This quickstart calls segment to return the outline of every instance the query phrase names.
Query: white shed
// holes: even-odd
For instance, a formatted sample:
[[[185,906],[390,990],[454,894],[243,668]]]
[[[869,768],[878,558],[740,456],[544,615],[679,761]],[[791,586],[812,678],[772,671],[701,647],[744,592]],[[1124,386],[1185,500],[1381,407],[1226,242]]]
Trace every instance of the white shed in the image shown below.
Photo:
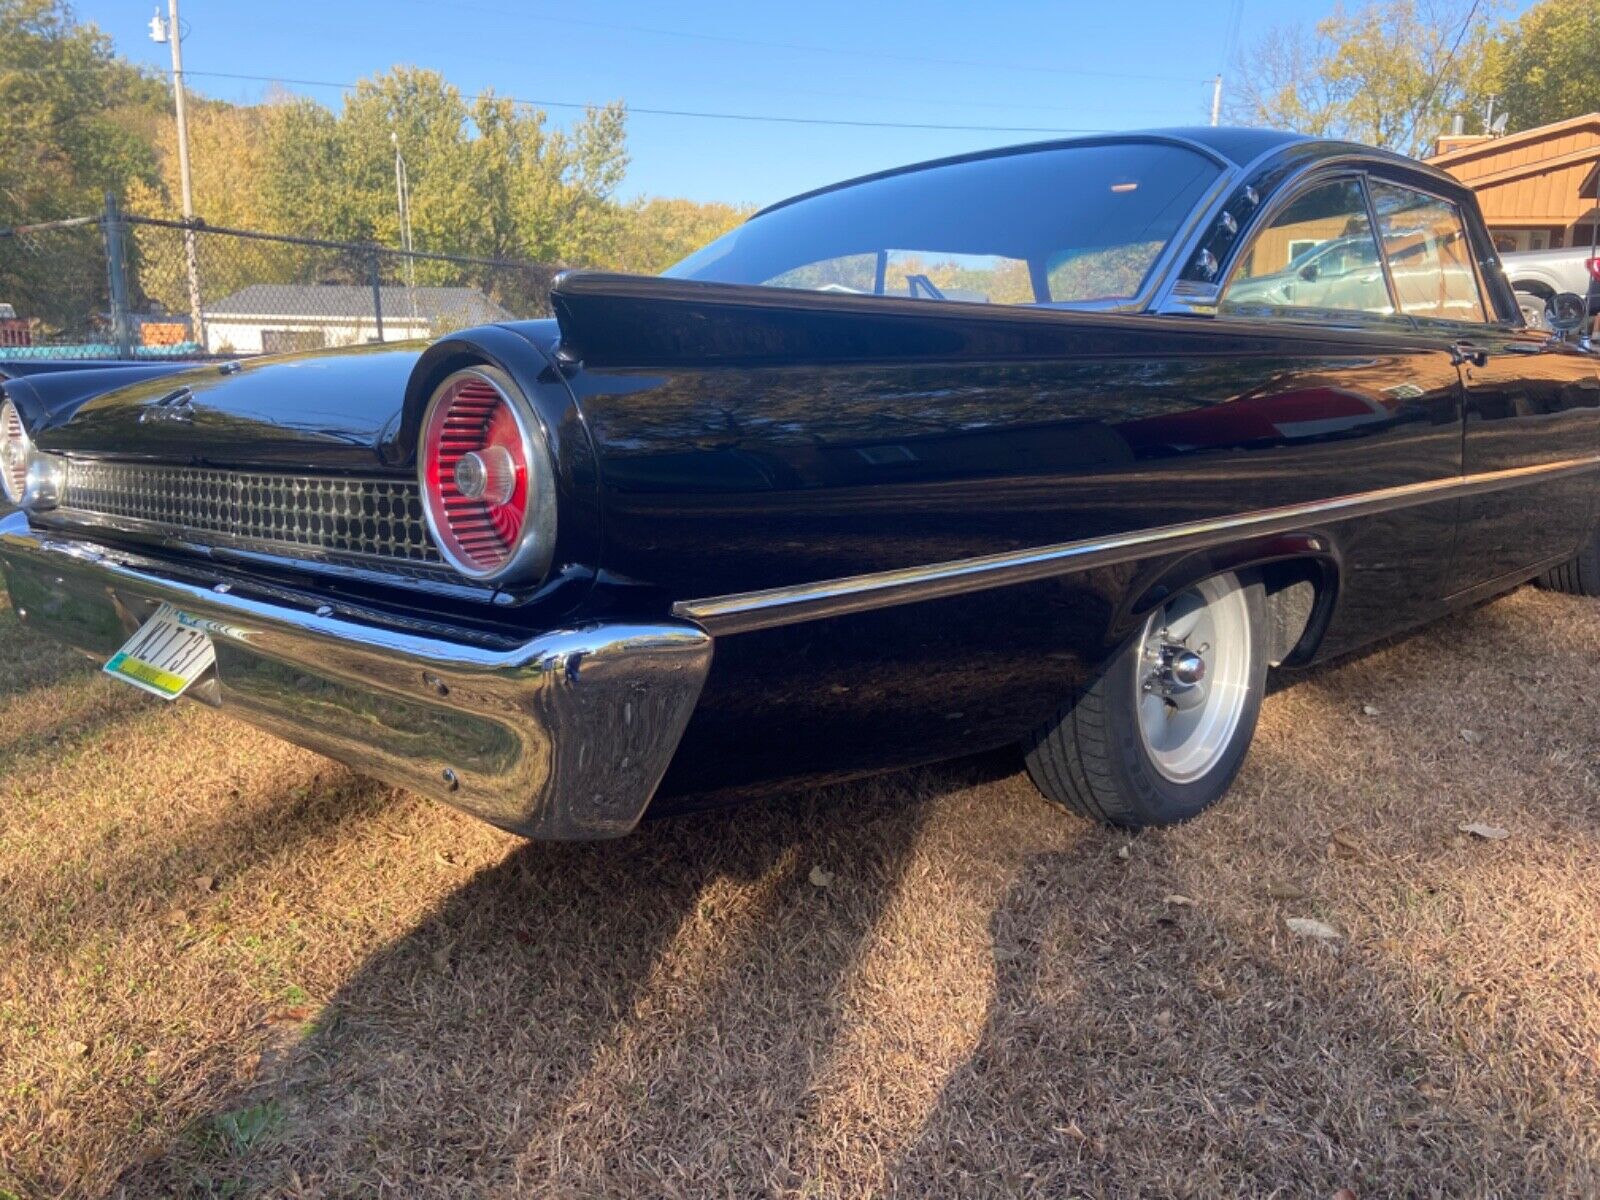
[[[512,315],[475,288],[381,286],[376,301],[372,287],[340,284],[251,284],[204,309],[206,350],[215,354],[275,353],[359,344],[379,340],[380,316],[382,341],[435,337],[460,328],[511,320]]]

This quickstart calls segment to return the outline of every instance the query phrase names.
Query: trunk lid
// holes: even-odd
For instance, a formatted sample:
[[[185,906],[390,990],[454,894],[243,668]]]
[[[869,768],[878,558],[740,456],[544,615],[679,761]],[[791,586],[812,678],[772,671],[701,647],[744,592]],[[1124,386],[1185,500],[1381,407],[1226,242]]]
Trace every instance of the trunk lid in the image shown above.
[[[206,365],[121,386],[53,414],[35,438],[41,449],[76,456],[225,468],[250,466],[286,470],[374,471],[395,468],[408,457],[396,443],[408,380],[424,346],[419,342]]]

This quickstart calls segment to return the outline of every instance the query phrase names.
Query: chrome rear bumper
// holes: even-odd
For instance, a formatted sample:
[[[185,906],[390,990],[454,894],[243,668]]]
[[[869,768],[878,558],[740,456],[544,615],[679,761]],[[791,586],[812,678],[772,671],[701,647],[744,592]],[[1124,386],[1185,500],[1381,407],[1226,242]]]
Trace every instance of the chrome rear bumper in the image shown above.
[[[163,600],[228,627],[215,641],[217,665],[189,694],[277,735],[346,763],[358,771],[425,794],[527,837],[590,840],[623,835],[637,825],[677,746],[709,669],[713,643],[704,631],[686,622],[592,624],[551,631],[509,650],[452,638],[429,626],[407,631],[345,615],[320,615],[316,598],[238,588],[224,593],[151,559],[30,529],[21,513],[0,520],[0,560],[17,614],[28,625],[104,662]]]

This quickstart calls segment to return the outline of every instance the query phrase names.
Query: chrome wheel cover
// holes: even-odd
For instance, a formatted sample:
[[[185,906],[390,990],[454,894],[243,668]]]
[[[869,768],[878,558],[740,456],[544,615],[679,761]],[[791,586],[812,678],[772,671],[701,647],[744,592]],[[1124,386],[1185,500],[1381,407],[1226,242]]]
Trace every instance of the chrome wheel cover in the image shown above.
[[[1231,745],[1247,705],[1252,674],[1250,617],[1245,592],[1233,576],[1214,577],[1172,599],[1146,621],[1134,664],[1137,719],[1141,740],[1154,769],[1171,783],[1186,784],[1202,778],[1216,766]]]

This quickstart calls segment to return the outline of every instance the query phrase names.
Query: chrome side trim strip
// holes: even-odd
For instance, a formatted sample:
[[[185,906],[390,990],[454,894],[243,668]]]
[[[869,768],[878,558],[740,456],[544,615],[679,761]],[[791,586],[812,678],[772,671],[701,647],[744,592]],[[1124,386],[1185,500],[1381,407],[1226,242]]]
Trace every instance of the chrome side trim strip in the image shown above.
[[[735,634],[915,602],[954,596],[1128,562],[1156,553],[1184,553],[1226,544],[1242,535],[1262,536],[1302,529],[1308,521],[1342,520],[1514,487],[1536,479],[1551,479],[1600,468],[1600,454],[1556,462],[1395,486],[1316,501],[1024,550],[791,586],[676,602],[672,615],[694,621],[714,636]]]

